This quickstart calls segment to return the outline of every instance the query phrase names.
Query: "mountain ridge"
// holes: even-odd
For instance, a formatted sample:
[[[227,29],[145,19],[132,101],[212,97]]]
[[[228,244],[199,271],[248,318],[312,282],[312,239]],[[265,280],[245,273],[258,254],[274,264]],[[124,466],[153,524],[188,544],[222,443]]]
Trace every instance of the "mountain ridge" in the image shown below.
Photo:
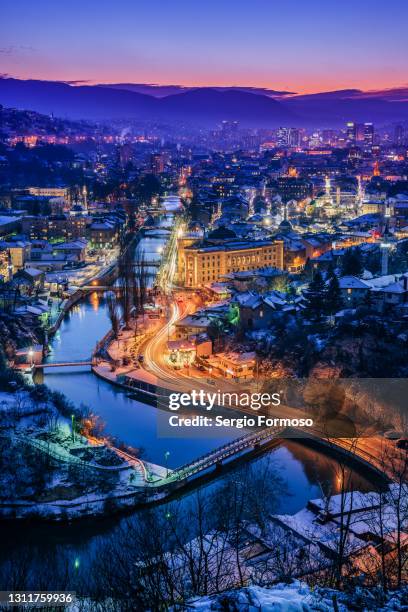
[[[358,89],[348,89],[308,94],[285,95],[278,98],[260,93],[258,89],[250,90],[237,87],[208,87],[188,88],[184,91],[167,90],[167,95],[156,96],[128,89],[103,85],[76,84],[59,81],[44,81],[36,79],[23,80],[5,76],[0,79],[0,105],[30,110],[74,120],[83,119],[95,121],[126,119],[145,121],[181,122],[198,126],[212,127],[223,120],[236,120],[244,127],[264,127],[273,128],[281,126],[306,127],[339,127],[347,121],[370,121],[383,124],[399,121],[408,121],[408,87],[374,91],[365,91]]]

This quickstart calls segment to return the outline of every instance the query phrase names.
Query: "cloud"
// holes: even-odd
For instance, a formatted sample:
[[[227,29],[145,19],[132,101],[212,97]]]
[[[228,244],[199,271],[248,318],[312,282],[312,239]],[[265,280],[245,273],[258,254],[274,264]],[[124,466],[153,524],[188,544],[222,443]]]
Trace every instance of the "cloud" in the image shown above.
[[[4,55],[8,56],[16,54],[20,54],[21,52],[25,53],[26,52],[34,52],[37,50],[33,47],[24,45],[9,45],[4,47],[0,47],[0,55]]]
[[[85,79],[83,80],[65,80],[60,82],[62,82],[69,85],[79,85],[91,83],[94,82],[90,79]]]

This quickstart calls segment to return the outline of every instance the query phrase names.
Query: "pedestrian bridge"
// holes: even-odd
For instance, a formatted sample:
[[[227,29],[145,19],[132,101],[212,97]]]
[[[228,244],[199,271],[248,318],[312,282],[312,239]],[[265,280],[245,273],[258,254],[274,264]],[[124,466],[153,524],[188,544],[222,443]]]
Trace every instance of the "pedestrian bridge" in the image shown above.
[[[247,451],[259,448],[268,444],[272,441],[281,437],[284,433],[284,428],[278,429],[274,428],[266,428],[260,431],[251,432],[210,452],[179,468],[170,472],[167,477],[155,483],[156,486],[160,486],[167,485],[172,483],[185,481],[191,477],[199,474],[215,466],[219,466],[226,460],[243,455]]]
[[[178,483],[185,484],[193,477],[197,476],[215,467],[220,466],[226,461],[243,456],[249,452],[267,447],[272,441],[284,438],[291,438],[301,443],[312,442],[317,448],[321,447],[322,451],[330,452],[343,456],[345,461],[350,461],[385,482],[389,482],[391,478],[387,471],[377,458],[366,451],[363,447],[349,439],[327,439],[318,432],[296,432],[286,427],[278,428],[272,427],[249,433],[210,452],[181,467],[170,472],[167,476],[152,484],[157,487]]]
[[[52,362],[48,362],[30,365],[26,363],[23,369],[42,369],[68,367],[81,367],[90,366],[94,365],[94,360],[93,362],[91,357],[87,359],[80,360],[74,361]]]

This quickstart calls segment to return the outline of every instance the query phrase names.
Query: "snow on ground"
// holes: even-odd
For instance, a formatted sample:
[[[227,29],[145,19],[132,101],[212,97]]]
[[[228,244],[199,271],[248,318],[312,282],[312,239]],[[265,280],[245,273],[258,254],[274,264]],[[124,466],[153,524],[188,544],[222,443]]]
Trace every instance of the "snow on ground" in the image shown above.
[[[227,610],[239,612],[329,612],[335,611],[334,601],[336,601],[338,612],[348,612],[353,609],[362,612],[386,612],[408,610],[408,590],[403,590],[389,594],[386,601],[381,605],[376,601],[374,592],[367,589],[356,588],[352,593],[346,593],[324,588],[311,589],[305,584],[296,580],[290,584],[281,583],[270,587],[251,586],[207,597],[197,598],[189,602],[185,609],[194,610],[201,612],[213,611],[218,612],[223,612]],[[177,612],[172,607],[171,612]]]
[[[8,484],[14,476],[13,469],[0,473],[0,483],[3,493],[0,497],[0,515],[4,518],[21,518],[31,516],[52,518],[57,520],[68,516],[72,518],[88,514],[101,514],[110,509],[131,507],[138,501],[145,486],[145,470],[140,460],[134,459],[128,454],[112,447],[105,441],[90,441],[78,433],[72,438],[71,423],[61,416],[52,402],[39,403],[34,401],[27,390],[19,390],[14,393],[0,392],[0,439],[4,448],[15,448],[14,463],[19,466],[18,486],[10,491]],[[36,501],[32,500],[33,489],[31,485],[30,465],[26,463],[25,449],[51,458],[47,473],[48,480],[43,490],[36,493]],[[163,478],[164,468],[150,464],[147,469],[156,480]],[[102,485],[102,480],[106,477],[107,490]],[[8,490],[9,496],[4,495]]]
[[[317,609],[311,605],[313,597],[309,588],[305,585],[299,582],[295,582],[289,585],[283,584],[279,584],[271,588],[266,588],[255,586],[248,587],[210,597],[204,597],[188,603],[191,609],[203,612],[211,610],[217,611],[228,610],[241,610],[247,612],[308,612]],[[322,612],[328,611],[333,609],[328,607],[319,607]],[[339,612],[344,612],[341,608]]]

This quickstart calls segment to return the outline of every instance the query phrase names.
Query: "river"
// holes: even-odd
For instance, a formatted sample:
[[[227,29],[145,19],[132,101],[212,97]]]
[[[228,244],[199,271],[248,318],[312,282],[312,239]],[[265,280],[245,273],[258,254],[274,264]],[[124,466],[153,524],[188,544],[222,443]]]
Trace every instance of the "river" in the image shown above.
[[[216,439],[176,439],[158,437],[156,428],[158,409],[130,398],[126,393],[95,376],[89,369],[63,368],[48,371],[44,376],[44,381],[50,388],[62,391],[74,404],[84,403],[101,416],[106,425],[106,431],[134,447],[143,448],[143,457],[158,464],[163,464],[165,452],[169,452],[168,467],[176,467],[222,444],[237,435],[236,431],[225,431],[225,437]],[[338,490],[336,463],[333,459],[293,441],[283,441],[280,445],[253,461],[253,466],[270,470],[271,479],[277,478],[282,485],[276,495],[275,511],[282,513],[295,513],[305,505],[309,499],[321,497],[323,490]],[[0,559],[7,557],[8,544],[13,546],[17,559],[33,551],[44,559],[49,553],[68,552],[73,560],[80,559],[82,567],[88,568],[96,549],[103,538],[114,533],[122,519],[110,518],[66,526],[59,525],[51,526],[37,525],[2,529],[3,551],[0,555]],[[75,360],[89,357],[96,343],[110,329],[105,300],[98,293],[92,293],[68,312],[51,342],[50,361]],[[164,239],[145,237],[137,248],[158,253],[164,245]],[[355,473],[353,477],[357,489],[366,490],[371,486],[362,476]],[[218,486],[214,483],[203,487]],[[38,569],[41,573],[41,560]],[[183,499],[189,498],[190,492]]]

